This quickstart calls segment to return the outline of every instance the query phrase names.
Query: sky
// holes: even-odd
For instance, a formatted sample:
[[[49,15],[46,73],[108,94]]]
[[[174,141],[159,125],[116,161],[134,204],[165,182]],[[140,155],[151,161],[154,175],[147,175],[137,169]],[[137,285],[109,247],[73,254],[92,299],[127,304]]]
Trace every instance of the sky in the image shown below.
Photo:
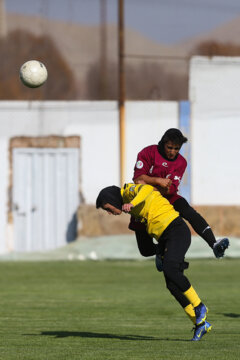
[[[125,26],[138,31],[152,40],[163,44],[170,45],[180,42],[209,31],[240,16],[240,0],[134,0],[124,0],[125,20]],[[99,24],[100,20],[100,7],[101,1],[106,1],[106,15],[108,23],[117,23],[117,0],[5,0],[6,11],[31,15],[43,15],[55,20],[62,20],[77,23],[93,25]]]

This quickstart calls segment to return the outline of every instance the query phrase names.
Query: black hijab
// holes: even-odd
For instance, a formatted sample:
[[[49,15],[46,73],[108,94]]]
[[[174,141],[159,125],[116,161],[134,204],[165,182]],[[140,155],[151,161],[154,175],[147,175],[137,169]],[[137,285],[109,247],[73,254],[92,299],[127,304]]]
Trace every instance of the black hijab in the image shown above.
[[[182,133],[179,129],[175,128],[169,128],[164,134],[158,144],[158,151],[164,158],[168,160],[164,150],[164,145],[169,141],[173,142],[175,144],[180,146],[181,149],[182,144],[187,142],[188,140]],[[178,154],[174,159],[170,160],[173,161],[177,158]]]
[[[123,201],[122,198],[121,194],[121,190],[119,187],[115,186],[110,186],[101,190],[96,200],[96,208],[101,208],[107,203],[111,204],[112,205],[117,208],[117,209],[122,210]]]

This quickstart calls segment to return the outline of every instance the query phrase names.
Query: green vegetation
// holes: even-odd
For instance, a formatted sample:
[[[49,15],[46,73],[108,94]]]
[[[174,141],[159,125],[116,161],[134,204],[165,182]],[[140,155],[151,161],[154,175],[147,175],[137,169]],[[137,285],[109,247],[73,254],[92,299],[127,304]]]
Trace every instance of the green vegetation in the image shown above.
[[[240,347],[239,338],[240,329],[239,288],[240,259],[226,259],[218,261],[214,260],[192,260],[187,274],[193,285],[209,308],[208,321],[212,323],[214,329],[199,342],[190,342],[192,335],[192,324],[165,287],[162,275],[155,270],[153,261],[55,262],[0,262],[1,303],[0,312],[0,330],[1,334],[0,351],[0,359],[7,360],[27,359],[32,360],[63,360],[70,359],[113,360],[187,359],[210,359],[224,360],[238,359]]]

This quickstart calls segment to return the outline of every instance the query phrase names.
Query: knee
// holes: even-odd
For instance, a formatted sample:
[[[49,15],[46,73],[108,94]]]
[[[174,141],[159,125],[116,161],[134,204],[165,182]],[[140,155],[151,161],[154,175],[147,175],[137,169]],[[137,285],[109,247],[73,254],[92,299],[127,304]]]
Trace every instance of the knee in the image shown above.
[[[156,246],[151,237],[147,234],[146,230],[137,230],[135,232],[138,248],[141,255],[145,257],[149,257],[155,255],[156,253]]]
[[[148,257],[153,256],[156,254],[156,250],[154,246],[151,248],[140,248],[139,246],[139,250],[140,254],[144,257]]]
[[[168,261],[170,262],[163,262],[163,270],[165,277],[169,278],[170,279],[174,279],[176,274],[180,273],[183,274],[184,270],[188,268],[189,267],[189,263],[184,261],[180,262],[173,262]],[[167,283],[167,287],[168,289],[168,285]],[[171,286],[170,284],[169,286]],[[170,283],[171,285],[171,282]]]
[[[187,220],[190,219],[194,218],[198,214],[196,210],[190,206],[190,204],[185,200],[187,199],[182,198],[178,200],[177,200],[175,204],[174,205],[175,209],[180,213],[180,216]]]
[[[197,216],[198,216],[198,215],[197,211],[188,204],[188,206],[184,207],[181,211],[180,215],[185,219],[187,220],[191,219],[190,220]]]
[[[171,279],[173,278],[175,273],[176,273],[176,263],[168,262],[163,261],[163,272],[165,277]],[[168,285],[167,283],[167,287],[168,289]]]

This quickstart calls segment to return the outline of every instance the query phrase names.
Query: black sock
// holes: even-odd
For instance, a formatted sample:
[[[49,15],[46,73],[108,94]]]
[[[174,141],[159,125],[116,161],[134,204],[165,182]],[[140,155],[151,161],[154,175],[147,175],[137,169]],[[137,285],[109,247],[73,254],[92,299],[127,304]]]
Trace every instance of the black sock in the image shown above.
[[[203,230],[202,234],[199,234],[208,244],[212,249],[213,247],[213,246],[216,241],[215,237],[210,227],[209,226]]]

